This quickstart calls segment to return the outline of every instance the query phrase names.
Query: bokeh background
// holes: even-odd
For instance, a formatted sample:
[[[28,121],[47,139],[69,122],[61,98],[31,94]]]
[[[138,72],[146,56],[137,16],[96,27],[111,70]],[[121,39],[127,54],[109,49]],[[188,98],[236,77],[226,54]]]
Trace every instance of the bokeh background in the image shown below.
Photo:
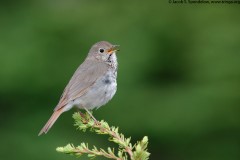
[[[239,5],[209,5],[197,4],[193,5],[169,4],[167,0],[163,1],[134,1],[124,0],[120,1],[98,0],[25,0],[20,1],[14,0],[10,1],[1,1],[0,6],[0,137],[0,158],[6,160],[25,159],[44,160],[72,160],[76,158],[55,152],[56,147],[65,145],[70,142],[76,145],[88,141],[90,146],[94,144],[103,148],[109,145],[106,137],[93,134],[79,132],[73,127],[72,110],[62,115],[47,135],[37,137],[38,133],[50,116],[65,86],[75,70],[84,59],[91,45],[100,40],[106,40],[112,43],[121,45],[121,50],[118,55],[119,66],[118,77],[118,91],[110,103],[94,112],[95,117],[106,120],[112,125],[120,127],[120,131],[127,136],[131,136],[133,143],[146,135],[150,138],[149,149],[151,153],[151,160],[240,160],[240,154],[240,37]]]

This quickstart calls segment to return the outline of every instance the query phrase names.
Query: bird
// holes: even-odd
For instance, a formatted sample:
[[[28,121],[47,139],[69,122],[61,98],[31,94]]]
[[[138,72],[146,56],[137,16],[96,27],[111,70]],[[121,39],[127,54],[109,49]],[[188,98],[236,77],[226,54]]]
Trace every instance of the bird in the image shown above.
[[[117,88],[117,75],[118,65],[116,53],[119,51],[119,45],[113,45],[109,42],[105,41],[101,41],[94,44],[90,49],[85,59],[81,65],[77,69],[71,78],[64,90],[56,107],[54,108],[52,116],[50,118],[41,130],[38,135],[46,134],[56,121],[61,114],[75,107],[78,109],[82,109],[86,110],[95,121],[96,121],[89,110],[96,109],[106,104],[110,100],[112,99],[116,92]]]

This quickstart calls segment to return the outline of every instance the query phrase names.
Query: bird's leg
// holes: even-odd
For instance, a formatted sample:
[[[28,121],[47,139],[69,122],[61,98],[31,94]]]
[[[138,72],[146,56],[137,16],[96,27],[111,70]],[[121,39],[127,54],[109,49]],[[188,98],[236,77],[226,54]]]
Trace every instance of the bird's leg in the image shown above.
[[[84,114],[81,112],[79,108],[76,108],[76,110],[80,115],[82,118],[85,118]]]
[[[99,123],[91,113],[87,108],[83,107],[88,113],[95,122],[97,125]]]

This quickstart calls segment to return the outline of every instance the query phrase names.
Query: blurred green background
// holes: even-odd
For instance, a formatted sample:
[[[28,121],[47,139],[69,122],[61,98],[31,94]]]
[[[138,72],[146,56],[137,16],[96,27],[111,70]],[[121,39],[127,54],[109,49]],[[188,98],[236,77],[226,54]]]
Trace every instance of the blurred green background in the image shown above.
[[[94,112],[95,118],[107,120],[111,125],[120,126],[120,131],[127,136],[131,136],[133,142],[139,140],[145,135],[149,136],[149,150],[151,154],[150,160],[240,160],[240,154],[240,61],[240,34],[239,5],[177,5],[169,4],[168,0],[162,1],[150,1],[64,0],[25,0],[19,1],[0,1],[0,104],[1,108],[0,117],[0,135],[1,139],[0,158],[6,160],[25,159],[44,160],[72,160],[76,158],[55,152],[56,147],[65,145],[70,142],[76,145],[83,141],[104,148],[109,145],[106,137],[88,133],[79,132],[73,127],[72,110],[62,115],[47,135],[37,137],[38,133],[50,116],[65,86],[75,70],[84,59],[91,45],[100,40],[106,40],[112,43],[121,45],[121,50],[118,55],[119,66],[118,77],[118,91],[114,98],[105,106]]]

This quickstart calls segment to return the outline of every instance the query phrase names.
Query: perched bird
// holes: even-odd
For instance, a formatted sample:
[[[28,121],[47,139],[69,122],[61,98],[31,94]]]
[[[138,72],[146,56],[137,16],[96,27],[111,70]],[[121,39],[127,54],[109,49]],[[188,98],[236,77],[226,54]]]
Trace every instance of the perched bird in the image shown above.
[[[96,120],[89,111],[95,108],[98,108],[107,103],[113,97],[116,92],[117,86],[117,80],[116,82],[117,74],[117,70],[118,64],[117,62],[116,51],[118,51],[118,45],[113,45],[106,41],[100,41],[92,46],[86,58],[82,64],[78,68],[75,72],[67,85],[64,90],[59,102],[55,108],[53,114],[45,125],[42,129],[39,134],[47,133],[52,126],[58,118],[62,113],[69,110],[74,107],[76,107],[80,109],[84,109],[92,116],[94,120]]]

